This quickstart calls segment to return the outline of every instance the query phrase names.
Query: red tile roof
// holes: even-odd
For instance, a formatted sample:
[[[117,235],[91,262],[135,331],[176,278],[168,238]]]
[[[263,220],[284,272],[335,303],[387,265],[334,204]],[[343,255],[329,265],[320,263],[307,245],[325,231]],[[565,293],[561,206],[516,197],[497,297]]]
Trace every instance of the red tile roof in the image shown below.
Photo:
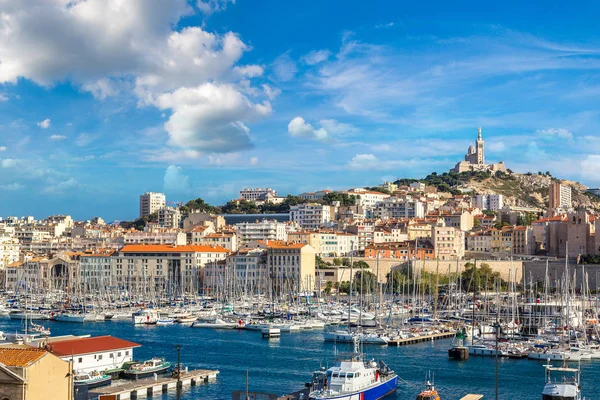
[[[107,351],[140,347],[141,345],[136,343],[117,338],[110,336],[98,336],[100,337],[81,338],[77,339],[60,341],[51,343],[49,350],[54,354],[61,357],[72,355],[78,355],[102,352]]]
[[[213,252],[229,252],[231,251],[219,246],[193,245],[183,245],[179,246],[167,245],[126,245],[119,251],[122,253],[176,253]]]
[[[47,353],[44,349],[27,348],[0,348],[0,363],[1,363],[7,366],[21,367],[25,367],[33,363],[42,357]]]

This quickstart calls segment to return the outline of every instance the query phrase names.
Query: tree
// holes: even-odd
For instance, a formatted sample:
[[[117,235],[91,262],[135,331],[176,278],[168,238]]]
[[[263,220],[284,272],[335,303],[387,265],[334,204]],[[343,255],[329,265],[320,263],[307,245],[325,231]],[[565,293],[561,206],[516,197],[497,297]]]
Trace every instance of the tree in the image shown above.
[[[481,226],[481,220],[480,222],[479,218],[474,218],[473,225],[474,228],[477,228]]]
[[[367,190],[381,193],[385,194],[392,195],[392,192],[385,188],[377,186],[373,186],[375,187],[366,187],[363,189]]]
[[[364,270],[360,270],[355,273],[353,283],[353,289],[358,292],[365,293],[374,293],[377,285],[377,278],[375,274],[369,271]]]
[[[353,268],[361,269],[368,268],[370,267],[368,263],[364,261],[360,260],[361,261],[355,261],[353,264]]]
[[[482,289],[489,290],[494,288],[495,283],[502,280],[498,271],[493,271],[489,264],[485,263],[481,263],[477,269],[474,263],[469,262],[465,264],[465,268],[461,276],[463,288],[464,286],[467,291],[480,290]]]
[[[345,257],[341,259],[343,267],[344,266],[345,266],[349,267],[350,265],[350,258]]]
[[[356,196],[345,193],[335,192],[329,192],[331,193],[326,193],[323,197],[319,202],[325,205],[330,205],[337,201],[340,202],[340,206],[352,206],[356,204]]]
[[[325,287],[324,292],[328,295],[330,295],[332,291],[333,286],[333,282],[332,281],[328,281]]]
[[[220,213],[219,207],[215,207],[207,203],[201,198],[196,198],[198,199],[188,201],[182,208],[185,214],[190,211],[207,212],[206,213],[216,214]]]
[[[386,275],[386,289],[388,292],[391,288],[394,291],[391,293],[399,293],[402,291],[402,287],[407,283],[408,279],[406,274],[399,270],[394,270],[396,271],[391,272]]]
[[[350,282],[348,281],[344,281],[340,283],[337,288],[339,293],[344,293],[349,294],[350,292]]]
[[[328,265],[320,256],[316,255],[315,256],[315,266],[317,269],[326,268]]]
[[[338,258],[334,258],[333,261],[333,265],[338,266],[342,266],[342,259]]]

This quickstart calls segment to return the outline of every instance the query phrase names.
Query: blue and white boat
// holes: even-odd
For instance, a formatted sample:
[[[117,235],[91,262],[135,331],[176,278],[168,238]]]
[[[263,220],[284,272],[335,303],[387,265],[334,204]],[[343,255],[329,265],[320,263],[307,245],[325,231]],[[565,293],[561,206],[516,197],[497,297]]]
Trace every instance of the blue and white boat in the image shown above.
[[[364,361],[362,353],[358,352],[358,341],[355,341],[355,348],[353,353],[342,353],[336,358],[334,366],[325,371],[318,371],[313,375],[312,390],[309,395],[309,400],[377,400],[395,392],[397,388],[398,376],[382,361]]]

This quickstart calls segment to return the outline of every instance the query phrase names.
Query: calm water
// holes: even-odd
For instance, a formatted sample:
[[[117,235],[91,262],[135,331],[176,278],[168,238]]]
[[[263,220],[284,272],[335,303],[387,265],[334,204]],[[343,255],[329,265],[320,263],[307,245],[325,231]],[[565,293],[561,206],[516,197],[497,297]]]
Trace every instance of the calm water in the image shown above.
[[[211,400],[230,399],[232,390],[244,390],[246,368],[249,372],[250,389],[282,394],[298,390],[310,379],[312,371],[331,362],[334,347],[333,343],[324,343],[320,333],[307,332],[291,334],[283,334],[280,340],[264,340],[257,331],[216,331],[179,326],[135,326],[130,322],[114,322],[75,324],[55,322],[45,322],[51,327],[53,335],[72,334],[112,335],[142,344],[134,353],[136,359],[141,360],[157,356],[164,356],[175,364],[177,358],[175,344],[182,344],[181,361],[191,369],[199,368],[218,369],[220,373],[216,382],[198,386],[182,392],[180,400],[204,399]],[[468,393],[480,393],[485,395],[485,399],[494,399],[494,358],[472,358],[465,362],[452,362],[447,359],[447,348],[450,341],[446,340],[403,347],[366,347],[367,356],[382,359],[397,372],[402,381],[397,394],[389,399],[413,399],[422,388],[426,373],[430,370],[435,374],[436,385],[443,400],[455,400]],[[540,400],[544,381],[543,362],[501,359],[499,363],[500,383],[500,399]],[[600,399],[600,360],[582,362],[582,389],[587,399]],[[20,324],[16,321],[1,319],[0,330],[6,332],[15,331]],[[177,399],[176,392],[161,397],[154,395],[153,399]],[[337,344],[338,351],[350,350],[347,346]]]

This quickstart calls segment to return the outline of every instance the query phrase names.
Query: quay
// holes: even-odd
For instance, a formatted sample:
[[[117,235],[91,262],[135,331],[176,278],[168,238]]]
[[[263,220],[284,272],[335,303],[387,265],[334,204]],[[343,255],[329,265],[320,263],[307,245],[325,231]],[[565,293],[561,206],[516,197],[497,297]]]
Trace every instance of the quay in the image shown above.
[[[401,346],[419,343],[429,341],[451,338],[455,336],[455,332],[444,332],[440,333],[428,335],[409,338],[403,339],[395,339],[388,341],[388,345],[392,346],[396,345],[397,346]]]
[[[208,382],[216,379],[219,372],[218,370],[193,370],[191,371],[182,373],[179,380],[175,377],[160,377],[156,380],[152,378],[141,379],[120,385],[116,385],[92,389],[88,394],[88,400],[122,400],[135,399],[149,397],[156,394],[162,394],[172,389],[177,389],[179,383],[180,388],[187,386],[194,386],[200,383]]]

